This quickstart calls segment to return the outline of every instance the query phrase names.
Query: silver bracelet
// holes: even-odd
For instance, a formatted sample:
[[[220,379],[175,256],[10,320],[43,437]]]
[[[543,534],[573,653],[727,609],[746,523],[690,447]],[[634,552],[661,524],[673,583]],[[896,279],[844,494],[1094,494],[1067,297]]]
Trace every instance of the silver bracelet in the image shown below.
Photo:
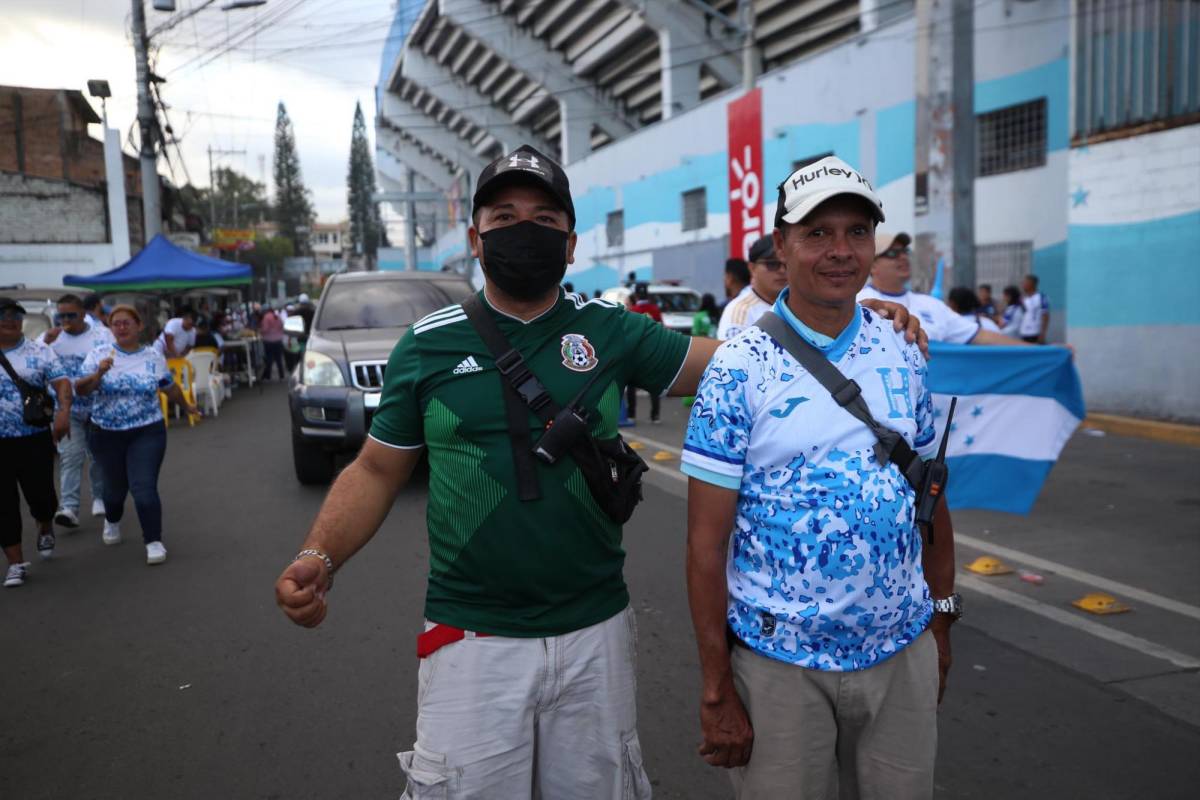
[[[333,575],[335,571],[335,567],[331,558],[325,552],[315,549],[306,549],[299,552],[292,561],[295,562],[307,557],[315,557],[321,559],[327,568],[327,589],[331,589],[333,582]]]

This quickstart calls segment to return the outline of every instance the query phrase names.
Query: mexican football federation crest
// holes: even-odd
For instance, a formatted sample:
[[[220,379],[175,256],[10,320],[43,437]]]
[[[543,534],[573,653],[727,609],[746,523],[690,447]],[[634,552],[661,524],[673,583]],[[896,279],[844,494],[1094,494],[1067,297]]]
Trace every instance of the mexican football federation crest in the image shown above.
[[[582,334],[568,334],[562,337],[562,345],[561,350],[564,366],[574,371],[585,372],[592,370],[598,363],[594,347]]]

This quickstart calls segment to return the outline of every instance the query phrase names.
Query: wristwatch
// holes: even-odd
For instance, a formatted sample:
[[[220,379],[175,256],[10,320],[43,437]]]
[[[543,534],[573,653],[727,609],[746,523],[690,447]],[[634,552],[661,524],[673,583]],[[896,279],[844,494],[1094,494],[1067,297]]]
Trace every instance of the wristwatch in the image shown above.
[[[962,616],[963,610],[963,603],[962,596],[958,593],[954,593],[944,598],[935,598],[933,601],[933,609],[935,613],[949,614],[952,618],[956,620]]]

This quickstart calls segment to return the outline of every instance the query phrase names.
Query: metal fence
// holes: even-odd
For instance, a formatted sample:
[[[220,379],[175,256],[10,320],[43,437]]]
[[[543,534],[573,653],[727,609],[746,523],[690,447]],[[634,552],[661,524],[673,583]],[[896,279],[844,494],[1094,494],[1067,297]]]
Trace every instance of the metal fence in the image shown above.
[[[1076,141],[1128,127],[1200,114],[1200,0],[1076,0],[1074,26],[1075,52],[1074,66],[1075,98],[1072,135]]]

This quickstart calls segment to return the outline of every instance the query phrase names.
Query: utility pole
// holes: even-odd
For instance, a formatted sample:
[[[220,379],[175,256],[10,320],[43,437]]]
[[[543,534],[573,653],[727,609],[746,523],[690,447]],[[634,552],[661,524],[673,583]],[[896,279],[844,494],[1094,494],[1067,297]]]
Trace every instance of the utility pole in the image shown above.
[[[743,58],[743,88],[747,91],[754,89],[759,75],[759,65],[755,44],[755,13],[752,0],[739,0],[744,39],[742,52]]]
[[[405,205],[406,221],[406,270],[411,271],[417,271],[416,217],[416,204],[412,197],[415,193],[415,172],[409,167],[406,171],[406,190],[410,197]]]
[[[143,0],[132,0],[132,33],[135,51],[138,107],[137,117],[140,135],[140,167],[142,190],[143,220],[143,238],[145,244],[161,232],[161,221],[159,187],[155,144],[156,134],[156,123],[154,107],[151,98],[150,82],[151,78],[148,60],[148,40]]]
[[[213,163],[213,155],[246,155],[246,150],[226,149],[214,149],[210,144],[207,149],[208,153],[209,171],[210,217],[210,228],[214,230],[217,226],[216,197],[217,186]],[[233,212],[233,218],[234,227],[237,227],[237,210],[235,201],[235,206]]]
[[[953,269],[948,284],[975,287],[974,184],[977,167],[973,96],[974,80],[973,57],[973,0],[917,0],[916,94],[917,118],[915,212],[915,277],[924,289],[932,284],[934,265],[944,258]]]

